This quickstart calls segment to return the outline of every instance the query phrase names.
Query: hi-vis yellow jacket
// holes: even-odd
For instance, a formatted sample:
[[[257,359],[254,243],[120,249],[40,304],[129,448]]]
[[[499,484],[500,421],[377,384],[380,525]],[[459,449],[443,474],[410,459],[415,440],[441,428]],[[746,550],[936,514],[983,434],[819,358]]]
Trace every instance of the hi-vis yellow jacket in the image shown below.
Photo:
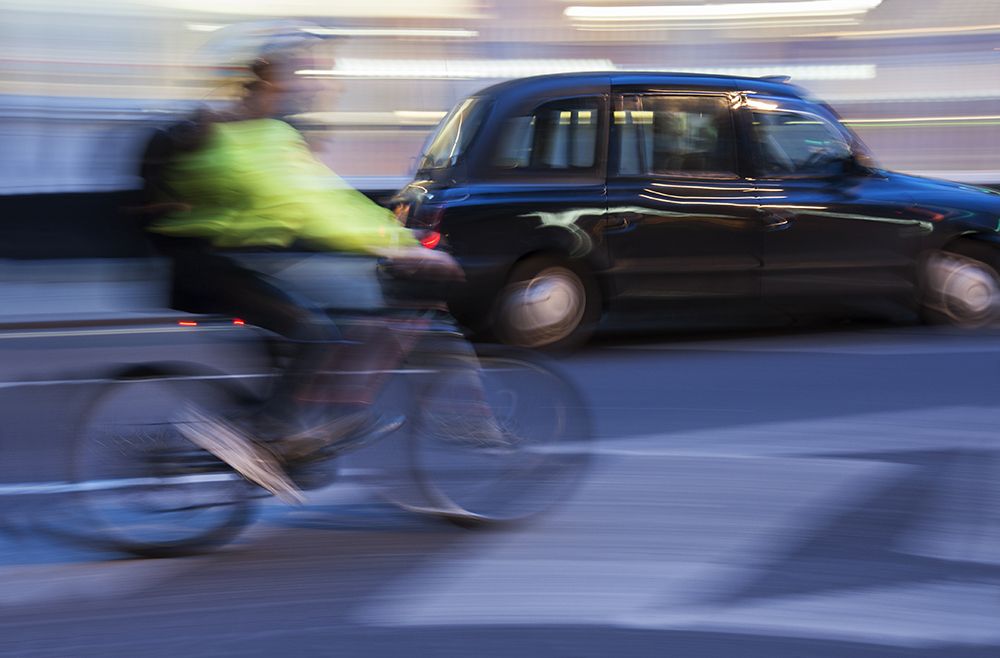
[[[322,249],[370,254],[377,249],[416,245],[415,239],[395,219],[392,214],[352,188],[312,155],[300,134],[288,124],[271,118],[215,123],[206,144],[198,150],[176,156],[164,173],[164,181],[176,194],[178,200],[191,206],[190,210],[171,213],[154,224],[149,230],[167,235],[202,238],[219,248],[286,247],[298,240]]]

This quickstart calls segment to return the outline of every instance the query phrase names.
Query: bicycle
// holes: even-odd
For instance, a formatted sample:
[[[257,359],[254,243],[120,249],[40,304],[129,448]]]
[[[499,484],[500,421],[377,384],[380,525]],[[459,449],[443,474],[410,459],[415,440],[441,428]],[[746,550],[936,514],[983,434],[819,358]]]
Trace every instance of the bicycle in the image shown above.
[[[568,495],[580,480],[588,461],[589,418],[580,394],[552,364],[536,355],[497,346],[483,346],[476,351],[437,304],[411,304],[374,313],[335,316],[348,344],[379,352],[370,423],[347,439],[287,463],[290,475],[302,490],[319,489],[336,481],[336,458],[376,443],[390,446],[376,475],[367,479],[387,502],[417,513],[436,516],[464,526],[512,522],[533,517]],[[227,465],[185,440],[177,428],[178,410],[194,402],[228,418],[249,417],[267,401],[267,375],[249,378],[214,371],[189,363],[152,363],[127,367],[110,376],[86,409],[75,445],[72,468],[82,518],[100,546],[144,557],[169,557],[197,553],[230,542],[253,521],[256,502],[267,494],[235,474]],[[502,432],[497,436],[477,437],[474,425],[485,408]],[[397,275],[385,277],[399,287],[420,286],[420,281],[405,281]],[[232,319],[203,317],[197,321],[202,326]],[[394,297],[419,297],[397,291]]]

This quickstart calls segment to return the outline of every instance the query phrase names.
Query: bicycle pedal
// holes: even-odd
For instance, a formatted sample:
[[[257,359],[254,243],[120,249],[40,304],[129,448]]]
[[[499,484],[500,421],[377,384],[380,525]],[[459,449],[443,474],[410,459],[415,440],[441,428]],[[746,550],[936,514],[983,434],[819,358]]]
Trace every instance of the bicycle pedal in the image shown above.
[[[205,450],[197,449],[150,453],[146,455],[146,462],[152,466],[160,468],[166,468],[168,472],[172,470],[182,469],[187,470],[217,470],[222,471],[229,470],[228,466],[218,458]]]
[[[381,417],[372,421],[370,425],[343,439],[326,447],[321,451],[326,458],[333,458],[365,447],[385,437],[401,428],[406,422],[406,416],[401,415],[389,418]]]
[[[320,489],[332,485],[338,478],[337,469],[329,465],[323,464],[310,463],[296,466],[289,469],[289,476],[296,485],[303,491]]]

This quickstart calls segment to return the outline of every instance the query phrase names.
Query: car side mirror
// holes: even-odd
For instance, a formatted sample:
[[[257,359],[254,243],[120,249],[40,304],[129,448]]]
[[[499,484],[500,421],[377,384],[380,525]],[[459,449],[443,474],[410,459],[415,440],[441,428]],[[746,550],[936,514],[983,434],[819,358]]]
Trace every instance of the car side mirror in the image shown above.
[[[863,176],[871,174],[874,168],[874,164],[869,156],[852,151],[844,160],[844,173],[850,175]]]

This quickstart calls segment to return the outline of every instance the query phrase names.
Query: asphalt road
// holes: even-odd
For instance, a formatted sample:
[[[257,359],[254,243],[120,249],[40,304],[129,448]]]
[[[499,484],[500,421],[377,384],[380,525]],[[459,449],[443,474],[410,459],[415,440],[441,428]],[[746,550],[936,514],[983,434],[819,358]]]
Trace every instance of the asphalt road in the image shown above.
[[[587,395],[596,423],[595,465],[574,498],[530,525],[489,531],[464,530],[388,508],[349,480],[321,492],[302,510],[268,503],[260,521],[233,546],[209,556],[159,561],[126,559],[54,536],[44,529],[68,509],[59,495],[30,495],[30,485],[59,482],[74,411],[86,396],[79,384],[51,383],[57,371],[129,360],[138,348],[107,337],[54,354],[47,343],[11,345],[3,355],[8,385],[0,387],[4,415],[0,534],[0,654],[14,656],[737,656],[998,656],[1000,646],[1000,329],[974,333],[916,327],[856,327],[838,331],[648,338],[596,343],[563,364]],[[254,369],[244,355],[223,355],[222,340],[200,336],[182,354],[229,359],[228,367]],[[31,376],[36,386],[15,385]]]

